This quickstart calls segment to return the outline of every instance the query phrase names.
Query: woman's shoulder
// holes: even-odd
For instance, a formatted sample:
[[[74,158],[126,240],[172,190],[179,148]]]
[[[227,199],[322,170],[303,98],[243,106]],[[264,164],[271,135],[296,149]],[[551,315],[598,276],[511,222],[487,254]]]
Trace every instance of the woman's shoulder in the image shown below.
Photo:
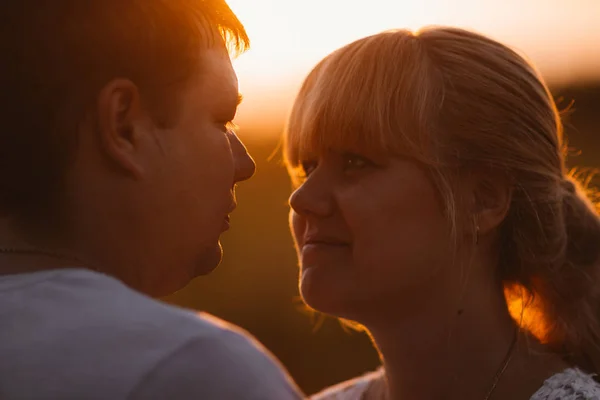
[[[594,379],[594,375],[588,374],[576,368],[569,368],[548,378],[537,392],[529,400],[600,400],[600,383]],[[377,400],[385,398],[385,374],[382,367],[378,370],[333,386],[326,389],[310,397],[310,400]]]
[[[385,388],[385,374],[382,367],[376,371],[368,373],[364,375],[330,387],[310,397],[310,400],[359,400],[380,399],[384,398]]]
[[[600,399],[600,384],[595,380],[593,375],[588,374],[576,368],[570,368],[554,375],[546,380],[542,386],[531,398],[531,400],[596,400]]]

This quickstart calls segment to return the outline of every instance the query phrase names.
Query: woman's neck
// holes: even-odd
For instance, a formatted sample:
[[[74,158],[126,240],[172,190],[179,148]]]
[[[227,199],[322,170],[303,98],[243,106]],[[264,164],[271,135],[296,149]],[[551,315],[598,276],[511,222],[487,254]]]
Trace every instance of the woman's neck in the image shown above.
[[[382,357],[385,369],[390,399],[405,399],[418,400],[441,399],[484,400],[503,365],[516,333],[516,326],[508,313],[503,294],[488,288],[477,293],[465,294],[459,305],[446,303],[442,308],[439,301],[433,301],[412,313],[410,318],[395,321],[389,317],[366,324]],[[498,380],[497,392],[508,390],[501,383],[509,372],[508,368]],[[539,379],[535,378],[533,386],[520,388],[517,392],[533,390]],[[513,351],[522,352],[520,342]],[[513,353],[513,359],[523,357]],[[523,360],[519,359],[518,363],[523,364]]]

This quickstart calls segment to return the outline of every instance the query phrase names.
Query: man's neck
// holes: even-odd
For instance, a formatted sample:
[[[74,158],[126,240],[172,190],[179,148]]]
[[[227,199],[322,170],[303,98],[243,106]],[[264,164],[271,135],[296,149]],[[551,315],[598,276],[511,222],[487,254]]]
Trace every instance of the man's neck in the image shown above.
[[[81,261],[74,249],[60,244],[59,232],[55,232],[50,239],[44,239],[44,235],[41,235],[39,231],[35,234],[29,233],[13,221],[3,218],[0,222],[0,275],[36,272],[64,268],[86,268],[85,262]]]

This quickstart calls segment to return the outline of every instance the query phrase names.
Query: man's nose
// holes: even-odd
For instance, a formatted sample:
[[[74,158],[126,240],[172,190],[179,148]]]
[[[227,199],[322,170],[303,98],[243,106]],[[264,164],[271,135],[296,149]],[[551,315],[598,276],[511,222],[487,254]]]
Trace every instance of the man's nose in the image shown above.
[[[235,170],[234,181],[239,182],[250,179],[254,174],[256,170],[256,165],[246,148],[235,132],[231,131],[230,130],[229,135],[230,144],[234,161]]]

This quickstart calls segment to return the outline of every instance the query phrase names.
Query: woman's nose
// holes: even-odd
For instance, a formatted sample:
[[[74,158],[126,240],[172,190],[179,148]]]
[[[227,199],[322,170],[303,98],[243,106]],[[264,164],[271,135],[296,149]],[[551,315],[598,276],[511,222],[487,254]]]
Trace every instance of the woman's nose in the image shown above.
[[[333,211],[333,197],[331,191],[331,182],[327,182],[324,176],[320,176],[318,171],[314,171],[306,181],[292,193],[289,199],[290,207],[298,214],[305,217],[310,216],[323,218],[329,216]]]

